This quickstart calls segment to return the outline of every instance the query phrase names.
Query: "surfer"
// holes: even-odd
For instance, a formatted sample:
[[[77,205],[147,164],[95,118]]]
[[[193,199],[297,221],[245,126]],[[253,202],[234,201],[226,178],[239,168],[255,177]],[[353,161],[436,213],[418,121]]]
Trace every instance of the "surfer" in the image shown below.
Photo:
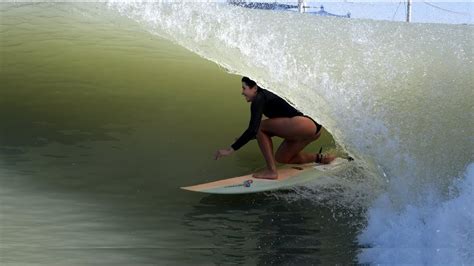
[[[242,77],[242,94],[245,98],[247,102],[251,102],[251,116],[248,128],[229,148],[217,150],[214,156],[216,160],[220,158],[231,154],[239,149],[252,139],[256,138],[267,165],[267,169],[252,175],[256,178],[273,179],[278,178],[276,162],[287,164],[303,164],[313,162],[327,164],[334,160],[336,156],[330,155],[323,155],[321,152],[317,153],[305,153],[301,151],[309,144],[320,137],[322,126],[290,105],[283,99],[269,91],[259,87],[256,82],[246,77]],[[285,139],[273,155],[273,148],[272,137],[277,136]],[[262,114],[269,118],[262,120]]]

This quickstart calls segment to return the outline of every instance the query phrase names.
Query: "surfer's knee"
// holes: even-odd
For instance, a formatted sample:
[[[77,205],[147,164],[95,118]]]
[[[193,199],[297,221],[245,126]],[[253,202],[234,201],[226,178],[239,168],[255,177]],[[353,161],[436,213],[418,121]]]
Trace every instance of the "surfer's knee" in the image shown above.
[[[267,133],[267,125],[266,120],[262,120],[260,126],[258,130],[258,134]]]
[[[260,128],[257,130],[256,137],[258,139],[264,136],[264,131],[263,133],[262,128]]]
[[[256,134],[256,138],[258,139],[264,137],[271,137],[269,138],[273,137],[273,134],[270,134],[270,132],[265,131],[265,129],[261,127],[260,127],[257,132]]]

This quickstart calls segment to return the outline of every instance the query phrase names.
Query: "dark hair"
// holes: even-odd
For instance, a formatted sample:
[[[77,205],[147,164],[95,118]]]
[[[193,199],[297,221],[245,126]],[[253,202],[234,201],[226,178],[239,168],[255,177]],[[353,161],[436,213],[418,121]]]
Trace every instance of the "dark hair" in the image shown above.
[[[247,86],[251,88],[257,85],[256,82],[247,77],[243,77],[242,79],[242,83],[243,81]]]

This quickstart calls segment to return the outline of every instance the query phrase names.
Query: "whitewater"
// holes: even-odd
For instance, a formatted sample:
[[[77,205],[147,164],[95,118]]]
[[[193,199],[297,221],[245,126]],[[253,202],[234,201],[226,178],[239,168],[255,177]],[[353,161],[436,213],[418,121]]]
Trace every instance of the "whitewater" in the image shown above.
[[[228,72],[248,76],[255,80],[262,86],[278,94],[325,126],[334,137],[340,147],[352,155],[364,170],[364,176],[377,176],[349,184],[359,191],[363,189],[371,196],[366,197],[367,225],[357,238],[362,248],[358,258],[360,263],[474,264],[474,228],[473,185],[474,181],[473,96],[473,27],[469,25],[420,24],[352,19],[328,18],[288,12],[253,10],[222,4],[129,2],[109,1],[106,6],[139,23],[152,34],[168,39],[225,68]],[[349,193],[343,195],[349,203],[357,193]]]

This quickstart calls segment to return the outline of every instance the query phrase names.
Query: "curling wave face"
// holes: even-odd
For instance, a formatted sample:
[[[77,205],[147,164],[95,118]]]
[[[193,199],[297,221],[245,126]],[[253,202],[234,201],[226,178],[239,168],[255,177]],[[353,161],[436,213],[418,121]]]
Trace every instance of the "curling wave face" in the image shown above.
[[[466,167],[474,159],[472,87],[473,59],[473,27],[468,25],[415,24],[319,17],[289,12],[253,10],[222,4],[126,2],[109,0],[108,7],[140,23],[151,33],[169,39],[226,68],[229,72],[248,76],[258,81],[260,85],[280,95],[322,124],[332,133],[338,144],[362,162],[365,174],[377,176],[370,185],[376,191],[382,180],[388,183],[382,194],[374,193],[378,198],[369,210],[368,225],[359,241],[373,246],[362,252],[360,260],[376,262],[394,262],[398,256],[378,256],[369,250],[407,244],[405,239],[390,238],[389,242],[377,241],[375,234],[382,227],[388,234],[403,230],[407,234],[419,226],[426,228],[421,234],[428,235],[436,233],[434,224],[425,224],[437,214],[436,222],[449,217],[448,204],[454,204],[472,214],[472,193],[462,187],[469,186],[470,181],[453,183],[456,179],[470,180]],[[417,262],[428,263],[434,249],[428,244],[430,237],[422,237],[413,247],[422,253],[414,253],[404,262]],[[454,225],[446,226],[445,230],[458,230],[472,242],[472,235],[465,231],[472,227],[472,216],[467,215],[459,228]],[[472,261],[473,253],[472,246],[462,249],[463,241],[457,241],[456,247],[447,250],[456,255],[459,250],[466,250],[461,257],[461,262]],[[394,224],[405,225],[402,221],[407,217],[415,222],[402,226],[379,227],[378,221],[392,217]]]

